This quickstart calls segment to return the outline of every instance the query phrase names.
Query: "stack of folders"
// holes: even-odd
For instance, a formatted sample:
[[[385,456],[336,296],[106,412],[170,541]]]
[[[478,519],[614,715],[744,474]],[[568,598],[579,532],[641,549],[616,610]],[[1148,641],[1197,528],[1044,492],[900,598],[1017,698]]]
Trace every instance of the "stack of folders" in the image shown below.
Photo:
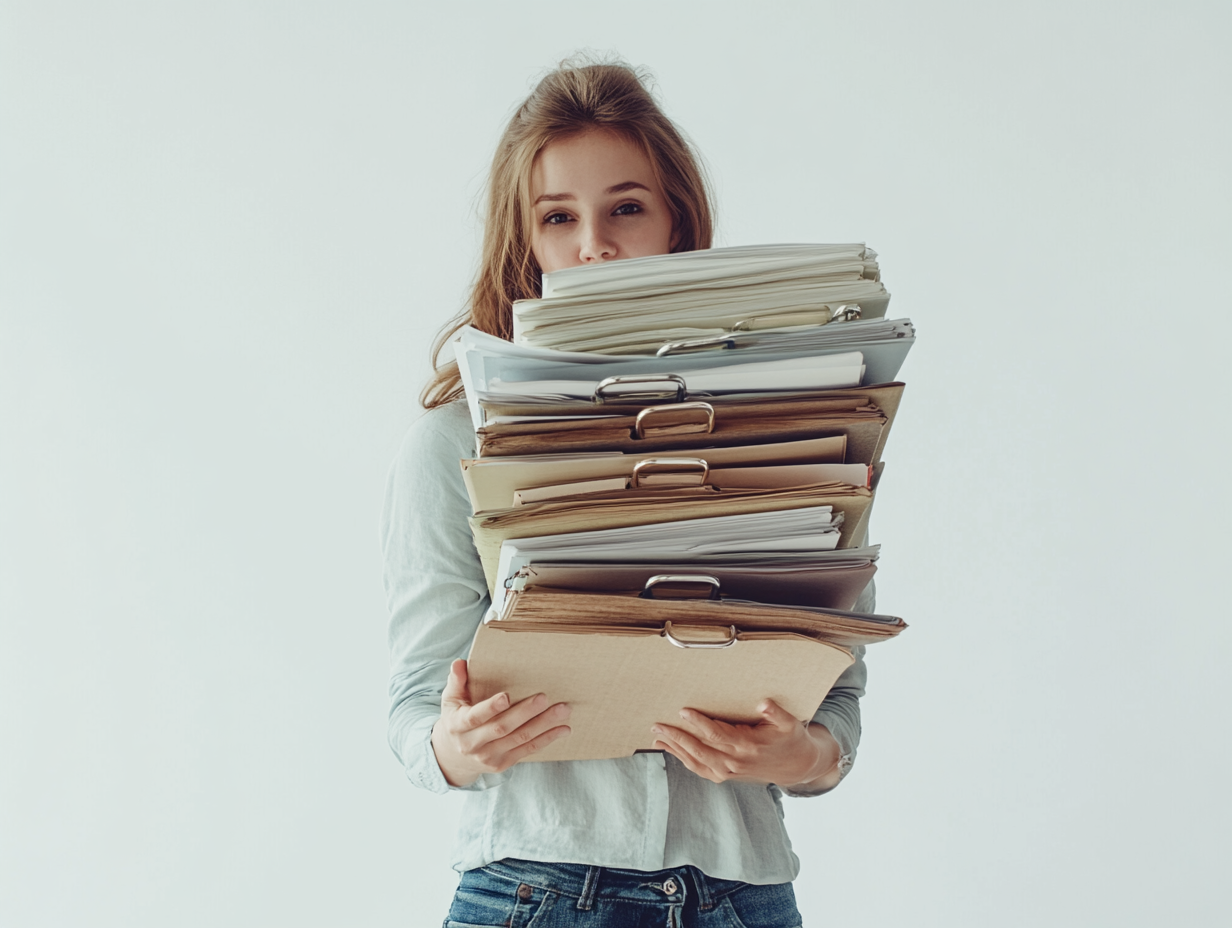
[[[614,262],[544,274],[542,299],[516,303],[514,343],[467,328],[453,343],[476,434],[479,458],[460,462],[474,511],[471,526],[494,605],[477,631],[470,655],[471,698],[479,700],[505,690],[514,700],[539,692],[572,705],[571,734],[531,757],[537,761],[612,758],[652,748],[651,724],[672,720],[687,706],[728,721],[754,721],[766,696],[807,721],[854,657],[851,649],[894,636],[906,626],[899,618],[850,612],[875,572],[880,547],[867,544],[868,514],[882,470],[882,453],[905,386],[894,379],[915,337],[910,319],[885,319],[888,300],[874,252],[862,245],[782,245],[719,249]]]

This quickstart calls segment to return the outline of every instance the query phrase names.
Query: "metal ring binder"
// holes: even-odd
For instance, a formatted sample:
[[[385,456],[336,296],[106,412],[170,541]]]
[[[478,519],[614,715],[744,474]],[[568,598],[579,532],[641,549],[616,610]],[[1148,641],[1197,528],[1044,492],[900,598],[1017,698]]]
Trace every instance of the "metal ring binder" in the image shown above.
[[[645,583],[643,591],[638,595],[642,598],[654,599],[653,588],[661,583],[690,583],[705,584],[710,587],[708,598],[712,600],[718,600],[720,596],[720,580],[712,575],[698,574],[665,574],[651,576]]]
[[[645,433],[647,429],[651,427],[646,424],[655,414],[662,413],[670,414],[697,411],[705,413],[705,421],[697,423],[697,428],[687,429],[679,426],[673,429],[673,434],[689,434],[693,432],[708,434],[713,431],[715,418],[714,408],[710,403],[697,401],[645,408],[639,412],[636,418],[632,437],[639,439],[646,437]],[[658,426],[663,429],[671,426]]]
[[[700,470],[700,479],[698,485],[704,485],[709,472],[709,465],[704,459],[696,458],[682,458],[647,458],[638,462],[633,469],[630,486],[635,489],[639,487],[639,481],[646,471],[653,468],[664,468],[671,472],[686,472],[696,470]]]
[[[746,333],[755,331],[782,328],[797,328],[826,325],[831,323],[856,320],[862,318],[862,309],[858,303],[845,303],[832,306],[823,304],[817,311],[809,313],[784,313],[771,316],[752,317],[738,321],[731,328],[731,333]]]
[[[847,304],[841,304],[834,308],[832,321],[850,321],[862,319],[862,307],[857,303],[849,303]]]
[[[595,404],[627,402],[641,402],[670,399],[674,394],[675,402],[682,402],[687,394],[687,386],[683,377],[675,374],[657,374],[655,375],[625,375],[609,377],[601,381],[596,387],[592,399]],[[631,384],[657,384],[672,384],[671,390],[646,388],[642,390],[624,391],[608,396],[605,392],[608,387]]]
[[[729,639],[719,642],[694,642],[684,641],[673,635],[670,621],[665,621],[663,633],[669,642],[677,647],[687,649],[721,649],[730,647],[737,643],[738,633],[736,626],[729,626]]]
[[[656,356],[661,357],[671,355],[719,348],[724,349],[733,349],[737,346],[735,340],[729,335],[723,335],[711,336],[665,343],[656,351]]]

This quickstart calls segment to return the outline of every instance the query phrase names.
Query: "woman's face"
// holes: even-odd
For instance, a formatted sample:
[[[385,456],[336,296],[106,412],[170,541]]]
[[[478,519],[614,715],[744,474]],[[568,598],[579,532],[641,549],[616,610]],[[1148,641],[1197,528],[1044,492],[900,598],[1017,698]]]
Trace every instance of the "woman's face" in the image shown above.
[[[637,145],[620,135],[606,130],[593,130],[548,144],[534,159],[530,181],[533,216],[531,250],[544,273],[586,264],[669,253],[673,243],[672,220],[664,197],[655,180],[650,161]]]

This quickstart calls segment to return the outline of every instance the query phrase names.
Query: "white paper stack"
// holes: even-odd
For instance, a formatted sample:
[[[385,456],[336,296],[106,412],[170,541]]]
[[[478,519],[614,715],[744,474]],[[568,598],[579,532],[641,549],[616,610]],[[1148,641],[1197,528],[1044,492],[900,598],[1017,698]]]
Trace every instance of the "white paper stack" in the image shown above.
[[[693,350],[657,355],[611,355],[537,348],[514,344],[468,326],[452,342],[475,428],[486,423],[482,403],[515,400],[526,405],[551,405],[564,398],[591,400],[602,382],[613,376],[675,377],[682,385],[680,399],[703,399],[716,396],[764,392],[790,392],[893,382],[916,337],[910,319],[835,322],[829,325],[731,334],[711,345],[709,350]]]
[[[876,319],[884,317],[890,297],[881,282],[876,253],[862,244],[818,245],[788,244],[713,249],[570,268],[544,275],[541,299],[515,302],[513,310],[515,343],[532,346],[610,354],[654,353],[667,343],[768,328],[825,324],[838,317]]]
[[[827,506],[795,510],[775,511],[507,540],[501,546],[493,608],[498,615],[508,590],[518,588],[517,577],[536,566],[555,563],[593,566],[620,564],[655,565],[656,572],[676,572],[686,569],[712,571],[724,569],[773,575],[822,565],[838,570],[865,567],[876,562],[881,547],[875,545],[837,550],[842,514]]]

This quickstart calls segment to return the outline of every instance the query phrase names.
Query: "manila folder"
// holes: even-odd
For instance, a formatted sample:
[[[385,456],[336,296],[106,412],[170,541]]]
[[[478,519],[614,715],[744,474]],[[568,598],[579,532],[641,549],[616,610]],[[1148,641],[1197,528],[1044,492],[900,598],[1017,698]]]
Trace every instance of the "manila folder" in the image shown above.
[[[527,761],[587,760],[628,756],[640,750],[653,750],[652,724],[659,722],[680,726],[680,709],[689,707],[724,721],[753,723],[760,718],[756,708],[764,698],[772,698],[801,721],[810,719],[838,677],[855,659],[846,649],[795,633],[754,632],[725,648],[681,648],[654,628],[527,629],[493,620],[478,627],[469,657],[470,698],[476,703],[504,690],[514,702],[543,691],[551,702],[570,704],[569,734],[528,757]],[[672,626],[678,640],[707,639],[713,645],[716,634],[727,635],[727,629]]]

